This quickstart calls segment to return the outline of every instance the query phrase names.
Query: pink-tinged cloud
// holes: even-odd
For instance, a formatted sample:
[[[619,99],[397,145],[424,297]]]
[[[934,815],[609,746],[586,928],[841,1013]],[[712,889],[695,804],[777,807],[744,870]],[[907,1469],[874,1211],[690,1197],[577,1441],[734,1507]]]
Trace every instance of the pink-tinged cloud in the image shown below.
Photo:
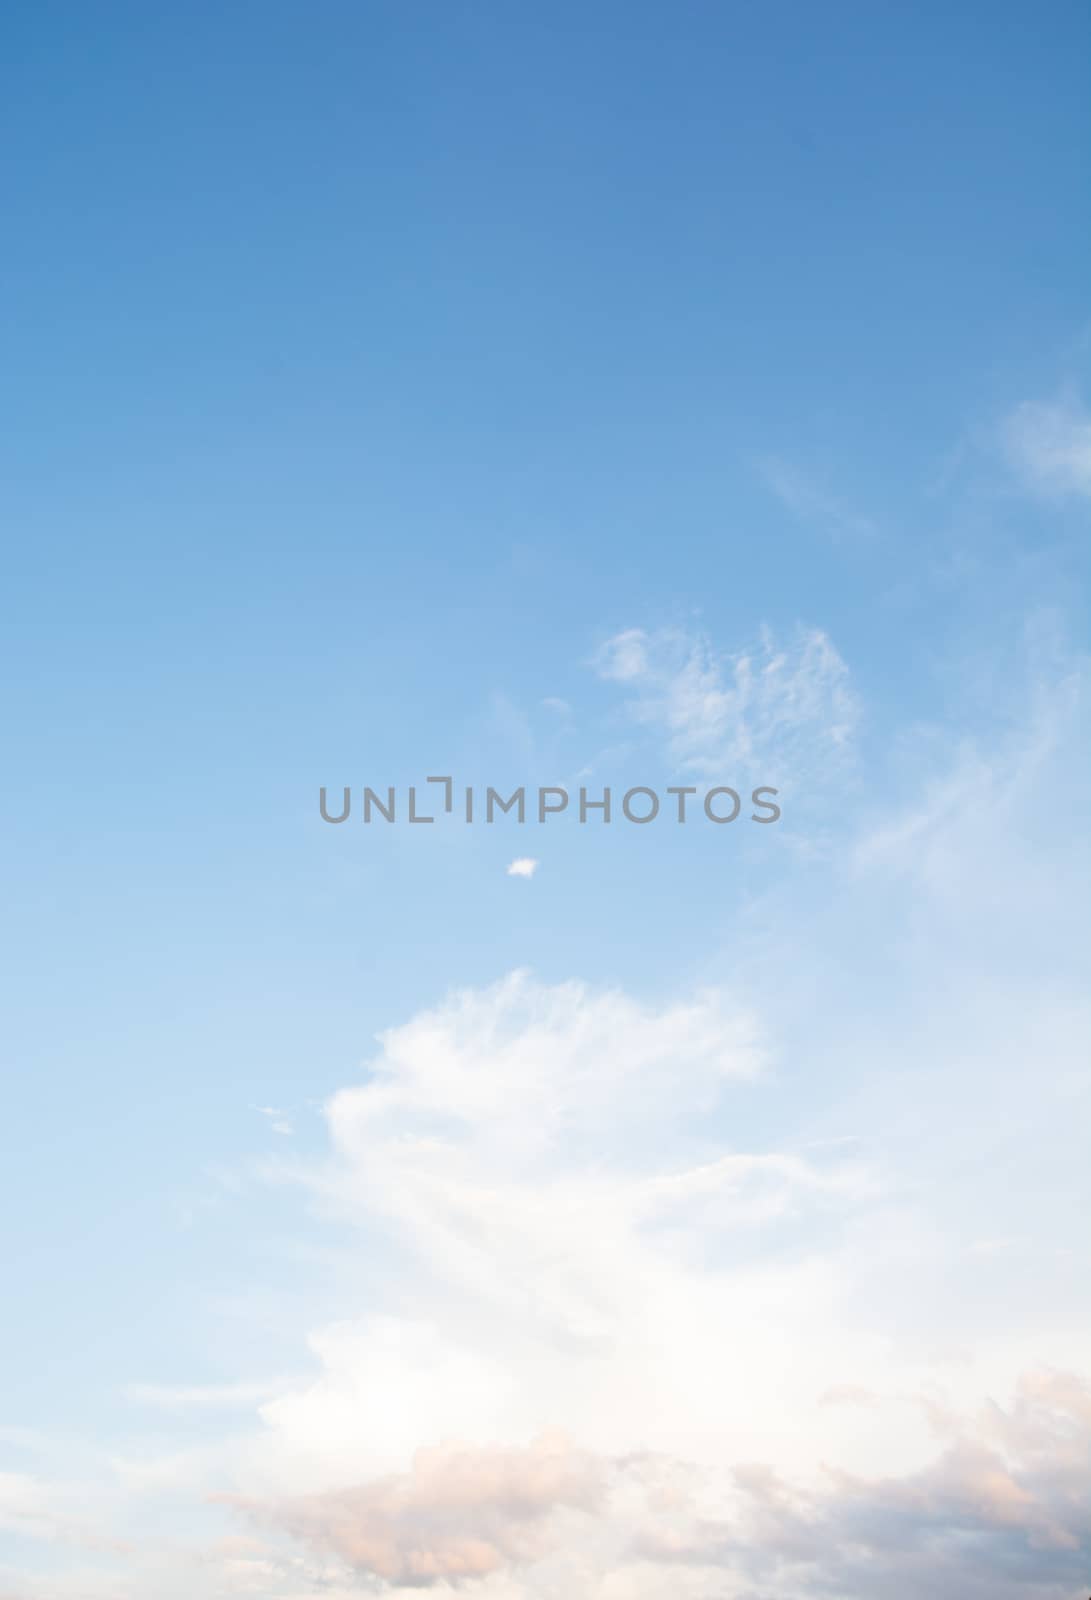
[[[236,1501],[250,1514],[323,1553],[339,1557],[357,1572],[407,1586],[476,1579],[539,1558],[550,1547],[549,1521],[559,1509],[592,1512],[602,1505],[607,1480],[601,1462],[574,1448],[562,1434],[548,1432],[525,1448],[476,1447],[452,1443],[418,1451],[409,1473],[384,1477],[359,1487],[266,1506]]]
[[[849,1600],[912,1600],[922,1594],[941,1600],[1070,1600],[1086,1582],[1091,1550],[1091,1389],[1072,1376],[1045,1372],[1024,1378],[1010,1407],[991,1404],[972,1422],[944,1418],[944,1432],[955,1421],[954,1437],[928,1467],[904,1476],[872,1479],[830,1471],[822,1488],[797,1486],[763,1464],[733,1468],[732,1513],[719,1515],[693,1505],[687,1514],[648,1523],[637,1539],[645,1559],[688,1569],[717,1569],[754,1585],[760,1594],[813,1592]]]
[[[581,1600],[656,1600],[665,1593],[686,1600],[714,1593],[736,1600],[802,1593],[863,1600],[1073,1600],[1091,1557],[1091,1391],[1075,1378],[1047,1372],[1025,1378],[1008,1407],[991,1403],[974,1418],[930,1414],[942,1434],[943,1446],[927,1467],[899,1476],[868,1478],[829,1469],[821,1481],[796,1482],[764,1463],[730,1464],[730,1450],[719,1470],[655,1455],[597,1456],[578,1449],[561,1434],[543,1435],[526,1449],[449,1444],[419,1452],[409,1473],[381,1477],[356,1488],[278,1503],[237,1502],[254,1518],[371,1579],[403,1587],[471,1583],[502,1575],[525,1600],[543,1600],[578,1571]]]

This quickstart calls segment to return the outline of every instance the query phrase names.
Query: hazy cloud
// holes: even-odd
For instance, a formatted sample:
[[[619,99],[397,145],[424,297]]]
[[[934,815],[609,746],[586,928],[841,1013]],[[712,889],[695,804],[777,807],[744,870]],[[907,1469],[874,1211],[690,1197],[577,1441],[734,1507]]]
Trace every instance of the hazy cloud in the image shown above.
[[[1003,443],[1012,466],[1030,487],[1043,494],[1091,497],[1091,416],[1079,401],[1070,397],[1051,403],[1024,403],[1009,417],[1002,430]]]
[[[834,538],[872,538],[876,531],[874,523],[850,507],[818,483],[808,474],[782,456],[768,455],[758,459],[757,468],[767,487],[788,510],[801,521],[815,525]]]

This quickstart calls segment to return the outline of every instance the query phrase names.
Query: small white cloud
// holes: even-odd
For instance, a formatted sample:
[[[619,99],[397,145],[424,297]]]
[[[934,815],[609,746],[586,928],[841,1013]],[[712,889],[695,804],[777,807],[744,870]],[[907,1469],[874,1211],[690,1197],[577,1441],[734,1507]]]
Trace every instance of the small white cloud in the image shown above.
[[[524,857],[513,860],[507,868],[507,876],[529,879],[534,876],[539,864],[535,858]]]
[[[560,716],[564,717],[571,714],[571,705],[561,697],[549,696],[543,699],[541,703],[544,708]]]

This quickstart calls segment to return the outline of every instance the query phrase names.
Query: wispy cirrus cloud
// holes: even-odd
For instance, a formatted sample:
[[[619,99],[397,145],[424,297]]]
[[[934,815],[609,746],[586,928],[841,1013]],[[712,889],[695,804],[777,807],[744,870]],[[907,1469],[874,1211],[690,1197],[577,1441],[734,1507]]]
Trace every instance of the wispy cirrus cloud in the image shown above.
[[[262,1381],[245,1381],[234,1383],[198,1385],[172,1385],[149,1383],[136,1383],[126,1386],[126,1397],[134,1404],[169,1413],[195,1414],[253,1410],[256,1406],[291,1388],[298,1379],[279,1378]]]
[[[1021,405],[1008,417],[1001,430],[1002,443],[1009,463],[1027,486],[1045,496],[1091,498],[1091,415],[1076,397],[1070,395],[1052,402],[1028,402]]]
[[[875,523],[830,492],[811,475],[783,456],[772,454],[760,457],[755,465],[767,488],[798,520],[819,528],[835,540],[850,538],[856,540],[873,538],[877,531]]]
[[[796,782],[841,768],[850,755],[861,709],[847,666],[827,634],[819,628],[800,628],[790,640],[781,642],[766,628],[751,647],[728,653],[715,650],[703,635],[674,630],[628,629],[604,641],[592,663],[602,678],[620,685],[630,695],[629,706],[636,720],[663,735],[671,756],[681,769],[702,776],[723,776],[724,772],[748,773],[758,780]]]

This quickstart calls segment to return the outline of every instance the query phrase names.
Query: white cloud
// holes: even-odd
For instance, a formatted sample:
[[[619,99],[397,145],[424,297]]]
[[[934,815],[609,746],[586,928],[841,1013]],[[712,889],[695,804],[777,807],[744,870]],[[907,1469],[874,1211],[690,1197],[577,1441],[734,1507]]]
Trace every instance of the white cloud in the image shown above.
[[[732,1098],[759,1076],[767,1058],[754,1018],[722,992],[655,1007],[579,984],[545,986],[518,972],[486,990],[464,991],[385,1036],[363,1084],[335,1096],[328,1113],[337,1162],[314,1176],[325,1207],[396,1243],[397,1278],[373,1288],[384,1313],[370,1312],[314,1334],[311,1349],[321,1367],[312,1383],[265,1406],[262,1466],[271,1490],[307,1481],[315,1491],[403,1468],[422,1439],[526,1439],[545,1426],[562,1425],[599,1451],[628,1448],[650,1392],[661,1393],[670,1443],[702,1452],[718,1427],[754,1444],[787,1426],[791,1408],[829,1386],[798,1360],[794,1377],[755,1375],[762,1357],[792,1344],[787,1325],[807,1307],[817,1364],[826,1345],[833,1282],[827,1266],[792,1253],[810,1226],[823,1230],[865,1200],[870,1182],[851,1162],[789,1151],[739,1150],[716,1128]],[[720,1357],[725,1337],[735,1353],[726,1367]],[[754,1255],[760,1237],[771,1253]]]
[[[306,1300],[308,1372],[282,1386],[147,1393],[164,1410],[210,1412],[237,1400],[257,1408],[252,1426],[193,1448],[108,1464],[129,1505],[175,1508],[221,1488],[262,1531],[258,1544],[148,1548],[109,1572],[16,1587],[31,1600],[260,1595],[266,1600],[349,1599],[364,1585],[407,1600],[425,1584],[490,1600],[708,1600],[815,1591],[848,1600],[913,1600],[919,1593],[999,1600],[1066,1600],[1091,1547],[1081,1492],[1091,1442],[1085,1384],[1060,1370],[1086,1366],[1089,1261],[1081,1230],[1088,1022],[1078,940],[1087,876],[1072,822],[1084,799],[1070,753],[1083,745],[1075,671],[1062,662],[994,744],[952,736],[927,792],[874,824],[823,884],[818,907],[789,884],[768,941],[709,963],[709,986],[677,999],[511,974],[493,985],[456,991],[382,1034],[362,1076],[328,1103],[329,1159],[294,1171],[325,1221],[349,1226],[367,1283],[346,1275],[335,1320]],[[602,665],[652,697],[672,691],[655,636],[628,635]],[[709,659],[718,690],[730,694],[733,674]],[[1009,1254],[980,1249],[982,1239],[1016,1240]],[[711,742],[731,736],[713,705]]]
[[[1047,495],[1074,495],[1085,498],[1091,496],[1091,417],[1083,405],[1073,398],[1069,397],[1053,403],[1024,403],[1010,416],[1002,431],[1003,442],[1010,462],[1032,489]]]
[[[790,938],[761,991],[783,1014],[803,981],[799,1061],[778,1061],[758,1019],[723,988],[658,1006],[580,984],[544,985],[520,972],[487,989],[462,991],[383,1036],[362,1084],[338,1094],[327,1111],[337,1161],[313,1177],[325,1207],[396,1242],[400,1274],[376,1291],[382,1306],[314,1334],[315,1378],[265,1407],[252,1499],[274,1516],[302,1482],[318,1506],[357,1507],[368,1540],[385,1533],[396,1592],[444,1518],[415,1488],[414,1450],[424,1441],[463,1440],[448,1451],[519,1450],[544,1427],[563,1427],[604,1486],[595,1506],[566,1508],[490,1539],[479,1592],[491,1600],[546,1600],[574,1592],[598,1600],[818,1591],[856,1600],[908,1600],[920,1592],[1063,1600],[1090,1540],[1075,1494],[1090,1439],[1081,1381],[1033,1374],[1036,1362],[1077,1360],[1085,1344],[1086,1298],[1057,1296],[1048,1245],[1079,1247],[1040,1186],[1047,1167],[1071,1196],[1081,1141],[1061,1134],[1083,1118],[1075,1074],[1088,1024],[1048,945],[1043,979],[979,981],[1004,970],[994,947],[979,965],[971,953],[1014,923],[1031,875],[1072,900],[1074,858],[1041,834],[1040,793],[1052,793],[1077,738],[1071,674],[1063,670],[999,747],[971,757],[955,739],[949,779],[901,825],[869,833],[840,884],[847,903],[805,929],[802,975]],[[872,1130],[861,1147],[813,1137],[766,1148],[746,1137],[747,1105],[792,1071],[790,1094],[805,1096],[838,1050],[860,1053],[859,1086],[851,1095],[820,1078],[825,1115]],[[869,994],[868,945],[898,973],[911,1013],[897,1020]],[[1015,1265],[978,1248],[983,1214],[1006,1236],[1015,1210],[1028,1245]],[[618,666],[626,682],[648,674],[655,646],[641,634],[621,641]],[[1027,1048],[1036,1051],[1034,1107],[1026,1103]],[[885,954],[890,927],[912,931],[912,940]],[[493,1501],[467,1520],[495,1532]],[[853,1031],[871,1008],[878,1023],[873,1039]],[[1065,935],[1052,904],[1043,927]],[[371,1545],[357,1571],[377,1572]],[[841,966],[845,986],[822,990]]]
[[[512,861],[506,869],[508,876],[527,879],[532,878],[536,873],[539,863],[535,858],[521,857]]]

